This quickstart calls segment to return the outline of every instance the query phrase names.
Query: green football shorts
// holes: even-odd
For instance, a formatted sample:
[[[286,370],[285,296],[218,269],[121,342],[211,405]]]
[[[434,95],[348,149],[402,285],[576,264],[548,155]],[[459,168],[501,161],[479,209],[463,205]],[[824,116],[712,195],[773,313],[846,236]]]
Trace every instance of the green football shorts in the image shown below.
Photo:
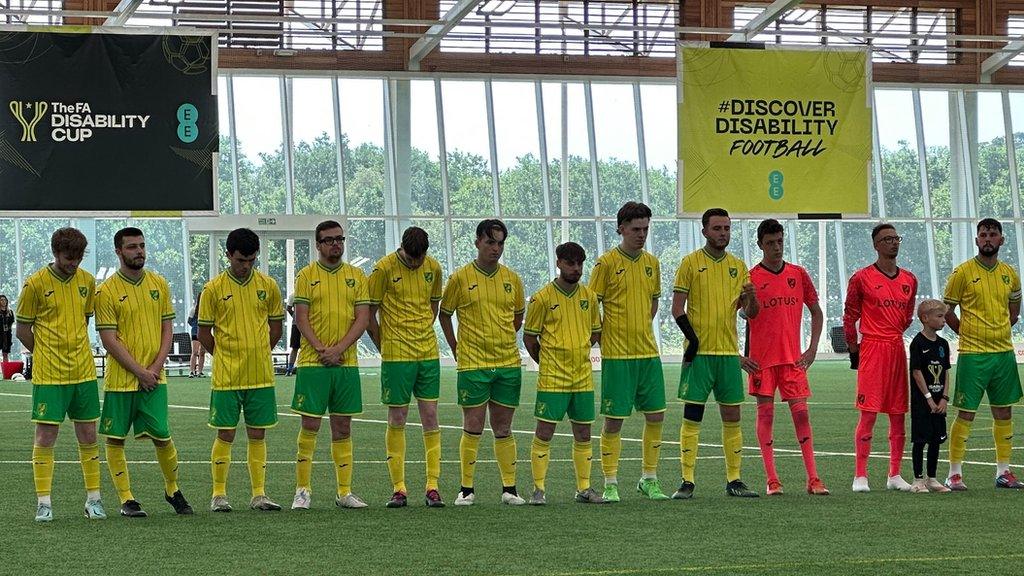
[[[309,366],[298,368],[293,398],[291,406],[292,411],[305,416],[319,417],[328,412],[332,415],[356,415],[362,413],[361,385],[358,366]]]
[[[440,364],[438,359],[421,361],[386,361],[381,364],[381,403],[390,406],[407,406],[414,395],[418,400],[433,401],[439,400],[440,390]]]
[[[75,422],[87,422],[99,420],[100,414],[100,407],[97,380],[91,380],[76,384],[56,385],[32,385],[32,402],[33,408],[31,421],[36,423],[60,425],[66,417]]]
[[[541,391],[537,392],[534,415],[538,420],[555,423],[560,422],[568,415],[570,422],[579,423],[592,423],[595,418],[595,410],[594,403],[595,397],[594,390],[579,392],[561,392]]]
[[[464,407],[475,407],[491,402],[512,408],[519,407],[522,377],[520,368],[500,368],[467,370],[458,372],[457,382],[458,404]]]
[[[680,377],[678,398],[688,403],[705,404],[713,391],[716,400],[721,405],[738,405],[743,403],[745,399],[744,384],[739,355],[704,355],[698,354],[689,366],[684,365]]]
[[[631,415],[633,408],[642,413],[662,412],[666,410],[665,388],[661,360],[657,357],[637,359],[602,359],[601,380],[601,414],[615,418],[625,418]]]
[[[158,384],[155,389],[148,391],[141,390],[125,392],[105,391],[99,432],[105,436],[123,439],[127,437],[130,429],[134,428],[135,438],[148,437],[162,441],[170,440],[170,432],[168,422],[168,397],[166,384]]]
[[[246,426],[254,428],[269,428],[277,425],[276,398],[275,388],[271,386],[251,389],[233,390],[211,390],[209,425],[217,429],[234,429],[238,426],[240,414],[244,412]]]
[[[977,411],[984,394],[988,394],[989,404],[994,407],[1009,406],[1018,402],[1022,396],[1022,389],[1018,374],[1014,351],[992,353],[961,353],[958,358],[953,403],[955,407],[967,411]]]

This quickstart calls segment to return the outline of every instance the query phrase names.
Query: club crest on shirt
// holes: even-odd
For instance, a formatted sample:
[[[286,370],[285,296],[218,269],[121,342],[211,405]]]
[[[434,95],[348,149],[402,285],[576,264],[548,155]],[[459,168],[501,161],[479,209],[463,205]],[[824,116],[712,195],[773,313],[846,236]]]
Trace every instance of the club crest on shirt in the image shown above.
[[[645,266],[645,273],[647,277],[652,277],[653,273],[653,268],[649,266]]]
[[[580,300],[579,304],[581,309],[584,310],[588,310],[589,308],[589,300],[583,299],[584,300]]]
[[[266,291],[264,290],[257,290],[256,295],[257,293],[257,299],[261,301],[265,301],[267,296]]]
[[[356,282],[354,278],[350,278],[345,281],[347,287],[351,288],[355,287]]]
[[[787,278],[787,283],[790,288],[795,288],[796,284],[796,279],[794,278]]]
[[[79,286],[78,289],[79,292],[81,297],[86,297],[88,293],[88,289],[87,288],[83,286]]]
[[[158,300],[159,298],[159,291],[157,290],[150,290],[149,293],[152,300]]]
[[[503,287],[505,292],[507,293],[511,293],[512,291],[512,285],[509,283],[503,283]]]
[[[428,283],[432,283],[434,277],[433,272],[425,272],[424,275],[424,280]]]
[[[1008,275],[1002,275],[1001,277],[1004,284],[1009,285],[1010,283],[1010,279]]]
[[[910,286],[904,283],[901,287],[903,292],[906,296],[910,294]]]
[[[736,278],[738,274],[738,269],[730,266],[729,270],[729,274],[731,278]]]

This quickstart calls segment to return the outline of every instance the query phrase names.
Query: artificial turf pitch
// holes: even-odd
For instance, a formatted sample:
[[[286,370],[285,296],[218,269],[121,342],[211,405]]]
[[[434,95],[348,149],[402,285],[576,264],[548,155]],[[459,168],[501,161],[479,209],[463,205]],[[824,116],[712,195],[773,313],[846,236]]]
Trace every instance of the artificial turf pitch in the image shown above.
[[[569,423],[560,425],[552,446],[545,507],[505,507],[498,503],[500,485],[489,432],[485,432],[476,472],[476,506],[452,506],[459,484],[460,409],[455,404],[455,371],[444,368],[439,416],[442,427],[441,492],[449,506],[428,510],[422,502],[423,452],[415,406],[409,411],[407,473],[411,506],[393,511],[382,506],[392,492],[384,461],[385,408],[379,404],[378,369],[363,369],[364,412],[354,423],[354,492],[372,505],[366,510],[341,510],[333,505],[334,483],[327,421],[319,434],[313,474],[313,506],[309,511],[293,512],[295,441],[300,420],[289,412],[293,378],[277,378],[280,425],[268,432],[267,493],[286,509],[275,514],[248,510],[249,489],[243,433],[236,438],[228,490],[234,513],[208,513],[210,489],[209,455],[214,433],[206,424],[210,379],[169,378],[170,420],[180,459],[180,487],[198,514],[179,518],[163,500],[163,485],[150,442],[128,441],[127,454],[134,495],[151,515],[144,519],[121,518],[105,462],[102,469],[106,521],[88,521],[82,515],[84,493],[72,426],[65,422],[57,443],[53,498],[55,519],[50,525],[36,525],[31,466],[30,383],[2,381],[0,389],[0,574],[186,573],[233,574],[535,574],[566,575],[663,574],[949,574],[1018,573],[1024,562],[1017,529],[1024,493],[993,488],[991,417],[984,405],[973,427],[965,469],[966,493],[940,494],[892,493],[884,490],[888,461],[887,420],[879,417],[870,467],[871,494],[852,494],[855,374],[842,362],[819,361],[811,368],[811,418],[820,474],[833,495],[815,498],[804,493],[805,476],[787,406],[776,405],[775,443],[777,464],[786,495],[764,498],[764,475],[754,431],[754,403],[743,406],[744,480],[763,495],[756,500],[726,497],[718,411],[710,403],[702,429],[693,501],[643,501],[633,489],[640,472],[641,416],[632,416],[623,427],[623,456],[618,475],[623,502],[606,505],[575,505]],[[535,373],[524,372],[523,403],[514,421],[519,456],[518,487],[525,497],[532,491],[529,460]],[[678,402],[669,403],[658,475],[669,495],[679,483],[678,433],[682,409]],[[594,486],[601,489],[599,421],[594,424]],[[666,366],[667,397],[675,398],[679,367]],[[903,477],[912,480],[908,441]],[[1014,452],[1015,464],[1022,464],[1019,440]],[[1022,421],[1020,409],[1014,415],[1019,436]],[[939,463],[939,476],[944,478],[948,464]]]

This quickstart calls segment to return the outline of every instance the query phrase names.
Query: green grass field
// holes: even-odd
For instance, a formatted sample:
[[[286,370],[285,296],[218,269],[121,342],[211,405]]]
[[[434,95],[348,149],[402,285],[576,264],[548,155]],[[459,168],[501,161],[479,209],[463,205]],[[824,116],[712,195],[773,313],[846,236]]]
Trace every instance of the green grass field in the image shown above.
[[[633,416],[623,428],[623,458],[619,473],[623,502],[605,506],[574,505],[570,428],[564,423],[553,441],[547,507],[502,507],[498,502],[500,484],[488,432],[482,442],[476,482],[477,505],[463,509],[451,505],[459,484],[458,445],[462,418],[454,400],[454,369],[445,369],[442,387],[442,494],[449,505],[443,509],[427,509],[413,488],[408,509],[384,509],[391,488],[383,461],[386,412],[378,403],[378,371],[368,368],[363,375],[364,413],[353,426],[356,460],[354,490],[372,505],[367,510],[340,510],[333,506],[334,481],[326,422],[317,446],[312,510],[299,513],[288,510],[294,490],[294,456],[299,420],[288,412],[293,379],[278,379],[279,426],[269,432],[268,494],[287,509],[277,514],[248,511],[249,486],[242,435],[236,440],[228,492],[236,511],[217,515],[207,512],[210,490],[209,456],[213,433],[206,425],[209,380],[170,379],[171,424],[179,454],[181,488],[198,512],[194,517],[176,517],[162,498],[162,482],[150,442],[129,442],[127,451],[134,493],[151,517],[134,521],[117,516],[116,494],[103,464],[103,495],[110,519],[90,522],[82,516],[83,489],[72,426],[64,424],[57,446],[53,495],[55,519],[49,526],[33,523],[35,504],[31,473],[30,384],[0,381],[0,513],[2,574],[79,574],[118,571],[152,574],[208,573],[255,574],[524,574],[577,575],[654,574],[797,574],[1015,573],[1024,559],[1015,525],[1024,494],[993,489],[991,415],[982,412],[974,426],[964,473],[969,492],[947,495],[886,493],[887,423],[880,417],[870,468],[872,494],[851,493],[854,374],[841,362],[818,362],[812,369],[811,415],[821,476],[834,494],[816,498],[804,494],[804,473],[786,406],[776,408],[776,457],[787,495],[753,500],[727,498],[717,410],[708,410],[700,440],[696,498],[691,501],[648,502],[631,490],[640,472],[641,417]],[[535,375],[526,372],[522,406],[513,425],[518,439],[520,493],[531,490],[529,454]],[[679,482],[678,437],[682,405],[671,403],[666,421],[660,476],[669,494]],[[754,405],[744,406],[744,480],[763,494],[764,475],[754,433]],[[413,409],[408,430],[407,477],[410,487],[423,486],[422,446]],[[669,397],[674,399],[678,367],[666,368]],[[601,486],[597,438],[592,479]],[[908,442],[904,477],[911,478]]]

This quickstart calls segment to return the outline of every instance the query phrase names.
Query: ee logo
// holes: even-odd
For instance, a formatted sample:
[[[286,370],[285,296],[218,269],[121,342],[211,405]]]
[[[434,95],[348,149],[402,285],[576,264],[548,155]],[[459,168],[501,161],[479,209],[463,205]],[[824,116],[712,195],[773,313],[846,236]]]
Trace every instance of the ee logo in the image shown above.
[[[769,185],[768,192],[769,197],[773,200],[779,200],[784,196],[783,179],[783,173],[777,170],[773,170],[768,176]]]
[[[184,143],[192,143],[199,137],[199,131],[196,122],[198,118],[198,110],[192,103],[185,103],[178,107],[176,115],[178,122],[177,131],[177,135],[180,141]]]

